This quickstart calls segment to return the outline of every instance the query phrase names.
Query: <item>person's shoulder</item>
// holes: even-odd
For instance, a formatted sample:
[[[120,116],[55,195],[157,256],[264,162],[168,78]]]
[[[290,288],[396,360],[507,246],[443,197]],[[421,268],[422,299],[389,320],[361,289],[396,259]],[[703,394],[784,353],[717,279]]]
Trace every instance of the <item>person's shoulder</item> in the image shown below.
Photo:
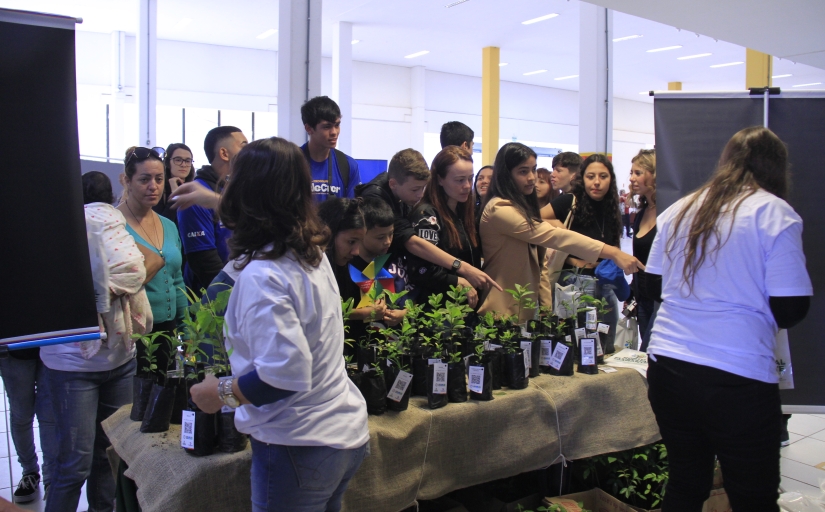
[[[550,201],[550,203],[555,210],[562,208],[564,209],[568,209],[572,207],[573,200],[575,195],[571,193],[565,193]]]

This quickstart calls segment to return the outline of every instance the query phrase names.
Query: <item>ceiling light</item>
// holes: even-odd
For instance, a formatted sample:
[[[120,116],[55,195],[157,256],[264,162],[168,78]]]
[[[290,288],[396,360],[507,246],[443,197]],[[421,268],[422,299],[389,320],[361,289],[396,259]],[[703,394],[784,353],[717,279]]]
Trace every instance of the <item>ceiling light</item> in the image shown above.
[[[455,6],[466,2],[470,0],[458,0],[456,1],[451,3],[445,6],[446,8],[450,8]]]
[[[499,62],[499,67],[507,66],[509,64],[505,62],[501,62],[500,64]]]
[[[190,18],[183,18],[174,26],[174,30],[181,30],[187,27],[193,20]]]
[[[703,54],[698,54],[686,56],[678,57],[677,60],[686,60],[710,56],[713,54],[711,53],[701,53]]]
[[[554,13],[542,16],[525,21],[522,22],[523,25],[528,25],[532,24],[559,16],[559,14],[555,13]]]
[[[358,44],[361,41],[357,39],[353,39],[351,42],[352,45]]]
[[[643,37],[643,35],[640,35],[636,34],[638,35],[633,35],[616,38],[611,41],[615,42],[618,42],[635,39]]]
[[[657,52],[672,50],[682,48],[682,46],[680,45],[673,45],[675,46],[671,46],[659,48],[655,49],[647,50],[648,53],[652,53]]]
[[[649,95],[649,92],[651,91],[643,91],[638,94],[642,95]]]
[[[421,51],[411,54],[405,56],[405,58],[410,59],[425,55],[429,53],[429,51],[428,51],[424,50],[426,51]]]
[[[569,79],[576,78],[580,75],[568,75],[570,76],[566,76],[554,78],[554,80],[564,80]]]
[[[523,73],[524,76],[528,76],[532,75],[539,74],[547,72],[547,70],[545,69],[540,69],[542,70],[537,70],[529,72]]]
[[[810,83],[794,85],[791,87],[803,87],[816,85],[820,85],[823,83],[819,82],[814,82],[816,83]]]
[[[714,68],[718,68],[732,66],[744,64],[744,62],[740,61],[735,61],[737,62],[732,62],[720,64],[712,65],[709,67]]]
[[[775,79],[789,77],[794,76],[791,74],[783,74],[779,75],[776,75],[772,76],[772,79]]]
[[[270,29],[256,36],[257,39],[262,40],[267,38],[270,37],[276,33],[277,33],[277,29]]]

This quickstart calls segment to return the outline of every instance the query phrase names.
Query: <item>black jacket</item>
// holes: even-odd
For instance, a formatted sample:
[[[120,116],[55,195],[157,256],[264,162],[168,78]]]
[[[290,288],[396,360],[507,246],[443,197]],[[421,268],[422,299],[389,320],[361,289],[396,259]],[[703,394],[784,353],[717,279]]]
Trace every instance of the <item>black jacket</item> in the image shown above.
[[[395,218],[393,240],[390,250],[391,254],[402,255],[406,254],[405,244],[415,233],[408,218],[410,212],[410,208],[395,197],[389,185],[388,173],[385,172],[378,175],[372,180],[365,184],[359,184],[355,189],[356,197],[369,198],[377,198],[389,205],[392,209]]]

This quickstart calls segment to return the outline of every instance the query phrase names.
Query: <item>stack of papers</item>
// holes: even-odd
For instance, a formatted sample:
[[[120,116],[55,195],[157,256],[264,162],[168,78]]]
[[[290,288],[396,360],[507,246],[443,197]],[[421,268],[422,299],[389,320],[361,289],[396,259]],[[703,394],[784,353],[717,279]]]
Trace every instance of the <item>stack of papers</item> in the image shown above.
[[[637,370],[645,379],[648,365],[648,357],[646,353],[628,348],[626,348],[610,356],[605,359],[605,365],[614,367],[625,368],[631,368]]]

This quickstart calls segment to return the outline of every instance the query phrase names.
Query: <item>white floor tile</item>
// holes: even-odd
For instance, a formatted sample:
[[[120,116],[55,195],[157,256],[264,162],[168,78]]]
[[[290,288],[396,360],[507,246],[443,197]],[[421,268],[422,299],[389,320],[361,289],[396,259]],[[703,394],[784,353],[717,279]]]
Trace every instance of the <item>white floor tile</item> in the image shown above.
[[[782,457],[780,461],[781,474],[783,478],[787,477],[811,485],[818,487],[821,480],[825,480],[825,470],[824,470],[789,459]]]
[[[13,492],[11,488],[8,488],[0,490],[0,497],[2,497],[8,501],[12,501],[12,492]]]
[[[825,418],[821,418],[814,415],[804,414],[795,414],[791,416],[788,425],[788,431],[805,436],[809,436],[825,429]]]
[[[807,436],[803,436],[792,432],[789,432],[789,440],[790,444],[792,444],[796,442],[805,438]],[[825,431],[823,431],[822,434],[825,435]],[[825,438],[821,440],[825,441]]]
[[[820,431],[808,437],[822,441],[825,441],[825,431]]]
[[[781,456],[811,466],[815,466],[821,463],[825,463],[825,441],[822,441],[808,437],[796,442],[780,450]]]
[[[815,497],[819,496],[820,492],[818,488],[790,478],[783,477],[780,484],[780,488],[785,492],[798,492],[802,494]]]
[[[3,457],[5,458],[0,458],[0,489],[12,487],[11,480],[11,470],[8,457]]]

